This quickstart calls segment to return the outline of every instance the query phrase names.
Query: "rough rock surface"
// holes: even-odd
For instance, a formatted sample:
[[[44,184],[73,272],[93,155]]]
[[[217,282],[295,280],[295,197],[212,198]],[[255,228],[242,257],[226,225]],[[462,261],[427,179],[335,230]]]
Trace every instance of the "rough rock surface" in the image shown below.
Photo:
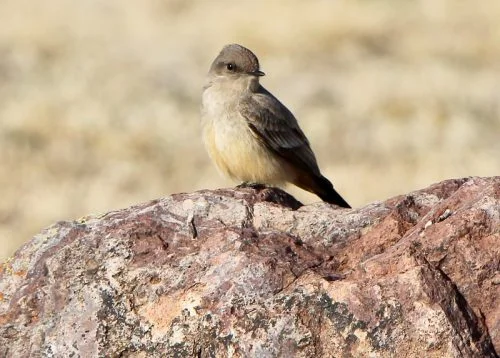
[[[500,348],[500,177],[447,180],[422,190],[352,210],[339,209],[324,203],[303,206],[279,189],[242,188],[179,194],[97,217],[88,217],[72,222],[60,222],[37,235],[0,268],[0,357],[62,356],[85,357],[462,357],[495,357]]]

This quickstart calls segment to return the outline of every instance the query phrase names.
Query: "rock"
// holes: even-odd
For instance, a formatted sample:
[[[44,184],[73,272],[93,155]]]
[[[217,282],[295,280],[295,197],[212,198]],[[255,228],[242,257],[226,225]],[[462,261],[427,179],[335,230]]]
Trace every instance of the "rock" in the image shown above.
[[[0,267],[0,357],[62,356],[99,357],[477,357],[495,357],[500,347],[500,177],[448,180],[415,192],[352,210],[341,209],[322,203],[304,206],[279,189],[241,188],[179,194],[103,215],[57,223],[36,236]]]

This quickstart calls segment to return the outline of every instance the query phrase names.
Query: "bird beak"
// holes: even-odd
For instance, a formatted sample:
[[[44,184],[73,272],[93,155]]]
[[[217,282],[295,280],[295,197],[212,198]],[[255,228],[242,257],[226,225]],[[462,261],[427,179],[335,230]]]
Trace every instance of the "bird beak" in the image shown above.
[[[253,72],[250,74],[252,74],[259,77],[262,76],[266,75],[265,74],[265,73],[259,70]]]

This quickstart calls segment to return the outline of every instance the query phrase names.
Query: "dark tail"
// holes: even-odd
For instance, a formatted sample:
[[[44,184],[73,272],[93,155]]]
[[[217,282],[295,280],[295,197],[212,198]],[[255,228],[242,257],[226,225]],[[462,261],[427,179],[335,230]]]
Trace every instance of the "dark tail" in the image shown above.
[[[324,177],[323,178],[327,183],[328,181],[329,186],[328,190],[316,193],[315,194],[319,196],[322,200],[331,204],[334,204],[344,208],[351,208],[351,207],[338,193],[334,188],[332,184]]]
[[[328,179],[321,175],[313,177],[311,176],[306,177],[302,177],[294,184],[302,188],[315,194],[320,197],[324,201],[345,208],[352,208],[337,192],[334,188],[332,184]]]

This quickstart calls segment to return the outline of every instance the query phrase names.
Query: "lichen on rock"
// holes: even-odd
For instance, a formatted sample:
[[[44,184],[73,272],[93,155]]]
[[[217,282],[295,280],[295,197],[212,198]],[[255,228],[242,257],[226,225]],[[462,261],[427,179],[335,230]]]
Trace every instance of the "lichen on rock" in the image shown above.
[[[79,221],[57,223],[36,236],[0,267],[0,357],[50,356],[225,357],[387,357],[402,356],[449,357],[495,357],[500,345],[500,295],[498,265],[500,257],[500,177],[447,180],[424,189],[361,208],[347,210],[321,203],[304,206],[279,189],[226,189],[179,194]]]

